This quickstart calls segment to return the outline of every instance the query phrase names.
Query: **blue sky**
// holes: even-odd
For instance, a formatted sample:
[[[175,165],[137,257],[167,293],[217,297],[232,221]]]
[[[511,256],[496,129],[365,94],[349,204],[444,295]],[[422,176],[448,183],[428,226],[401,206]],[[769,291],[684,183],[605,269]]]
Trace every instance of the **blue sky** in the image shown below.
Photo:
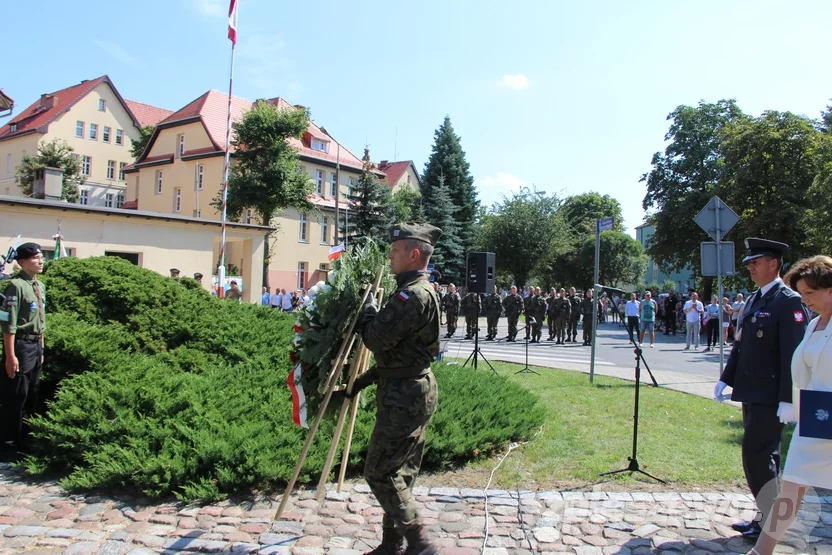
[[[832,97],[832,74],[829,70],[829,24],[832,19],[832,3],[827,0],[784,2],[757,0],[522,2],[423,0],[419,2],[241,0],[234,94],[249,99],[278,96],[311,108],[313,118],[359,156],[367,143],[374,159],[413,159],[421,171],[429,155],[434,131],[447,113],[460,134],[483,202],[488,205],[524,185],[564,195],[594,190],[616,196],[624,207],[625,225],[631,229],[642,221],[644,185],[638,182],[655,151],[663,149],[667,114],[679,105],[734,97],[745,112],[756,115],[767,109],[788,110],[815,118]],[[226,37],[228,0],[146,0],[135,2],[45,0],[39,3],[13,2],[4,8],[2,88],[23,108],[44,93],[108,73],[124,97],[176,110],[209,89],[227,90],[230,43]]]

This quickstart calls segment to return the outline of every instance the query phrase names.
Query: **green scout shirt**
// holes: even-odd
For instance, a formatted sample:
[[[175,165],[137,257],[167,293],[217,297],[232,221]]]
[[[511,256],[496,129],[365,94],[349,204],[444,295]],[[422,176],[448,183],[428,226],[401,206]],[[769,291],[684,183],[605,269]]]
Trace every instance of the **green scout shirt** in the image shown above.
[[[9,313],[8,321],[0,323],[3,333],[10,334],[42,334],[45,328],[45,322],[40,319],[41,310],[45,310],[46,293],[43,282],[37,281],[41,294],[39,299],[34,287],[36,278],[21,271],[6,285],[4,292],[6,299],[3,305],[3,310]]]

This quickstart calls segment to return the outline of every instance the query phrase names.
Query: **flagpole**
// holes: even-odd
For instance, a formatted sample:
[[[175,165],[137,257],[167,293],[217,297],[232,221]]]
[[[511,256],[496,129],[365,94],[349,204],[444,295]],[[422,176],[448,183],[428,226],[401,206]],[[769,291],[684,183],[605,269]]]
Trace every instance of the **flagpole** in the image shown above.
[[[336,181],[335,204],[335,228],[333,245],[337,245],[340,244],[339,239],[340,214],[339,210],[340,194],[340,143],[336,142],[337,146],[336,167]]]
[[[239,0],[232,0],[231,9],[230,11],[234,12],[234,37],[232,41],[228,99],[227,126],[224,165],[224,174],[222,188],[221,244],[219,256],[217,297],[222,298],[224,295],[226,265],[225,261],[226,257],[226,234],[227,212],[227,201],[230,155],[231,117],[235,52],[236,40],[236,24],[238,20],[238,4]]]

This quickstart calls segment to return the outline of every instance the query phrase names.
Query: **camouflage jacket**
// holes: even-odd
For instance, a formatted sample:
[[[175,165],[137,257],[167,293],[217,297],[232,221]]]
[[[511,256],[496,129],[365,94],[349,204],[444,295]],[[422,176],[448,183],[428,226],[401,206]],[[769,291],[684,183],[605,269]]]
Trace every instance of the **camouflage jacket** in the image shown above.
[[[376,363],[374,371],[380,378],[396,378],[411,377],[428,368],[438,355],[440,347],[440,325],[438,297],[428,279],[428,273],[416,271],[397,275],[398,288],[386,304],[378,311],[371,309],[366,311],[362,323],[361,335],[365,345],[374,355]]]
[[[503,304],[502,298],[497,294],[491,294],[486,298],[485,303],[485,310],[487,314],[498,315],[501,313]]]
[[[452,293],[447,293],[442,297],[441,302],[442,307],[447,313],[452,314],[458,314],[459,310],[460,310],[461,300],[459,293],[456,292]]]
[[[570,297],[571,308],[570,319],[579,319],[581,315],[582,311],[582,301],[581,297],[577,294]]]
[[[474,316],[479,315],[482,307],[479,294],[470,292],[462,300],[461,307],[464,314]]]
[[[503,301],[503,306],[507,315],[518,315],[523,312],[524,306],[523,298],[518,294],[513,295],[508,295]]]

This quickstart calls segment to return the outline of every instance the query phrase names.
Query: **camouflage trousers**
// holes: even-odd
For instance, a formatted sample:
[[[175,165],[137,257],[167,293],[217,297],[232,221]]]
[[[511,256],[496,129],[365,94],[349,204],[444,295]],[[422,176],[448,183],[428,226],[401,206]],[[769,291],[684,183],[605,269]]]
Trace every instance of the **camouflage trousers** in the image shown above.
[[[556,338],[559,342],[563,343],[566,338],[566,335],[568,322],[567,318],[563,317],[555,317],[555,322]]]
[[[577,336],[578,324],[580,319],[580,315],[576,316],[570,316],[570,318],[567,329],[567,339],[572,339],[570,340],[575,341]]]
[[[454,335],[457,328],[457,323],[459,314],[458,312],[449,311],[446,313],[447,331],[450,336]]]
[[[476,334],[478,326],[478,314],[470,313],[465,314],[466,328],[466,337],[472,337]]]
[[[370,439],[363,476],[385,512],[381,525],[385,528],[395,528],[402,532],[420,522],[411,491],[421,466],[427,426],[437,406],[438,390],[434,375],[429,371],[424,375],[416,378],[396,379],[379,379],[377,395],[377,412],[376,423]]]
[[[493,313],[491,314],[487,314],[487,335],[492,338],[496,338],[498,331],[498,323],[500,315],[499,313]]]
[[[507,314],[508,330],[508,338],[515,339],[518,331],[517,328],[519,317],[519,313],[513,313],[511,314]]]

